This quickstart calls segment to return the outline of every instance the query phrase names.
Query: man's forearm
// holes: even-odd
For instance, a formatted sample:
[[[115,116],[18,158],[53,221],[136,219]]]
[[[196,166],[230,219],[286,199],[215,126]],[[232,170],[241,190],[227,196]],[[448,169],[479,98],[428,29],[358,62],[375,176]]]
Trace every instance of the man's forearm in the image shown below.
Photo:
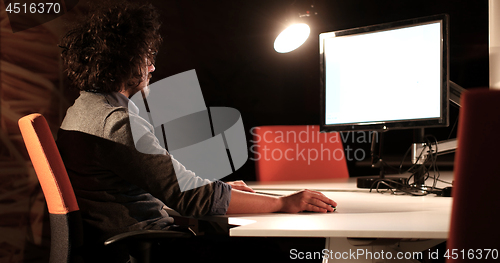
[[[280,211],[282,207],[282,202],[279,197],[261,194],[252,193],[233,189],[231,191],[231,200],[228,207],[227,214],[249,213],[267,213]]]
[[[320,192],[305,189],[285,196],[273,196],[237,190],[233,188],[231,191],[232,196],[228,207],[227,214],[248,213],[263,213],[280,212],[295,213],[303,211],[320,212],[324,213],[336,211],[335,210],[337,203]]]

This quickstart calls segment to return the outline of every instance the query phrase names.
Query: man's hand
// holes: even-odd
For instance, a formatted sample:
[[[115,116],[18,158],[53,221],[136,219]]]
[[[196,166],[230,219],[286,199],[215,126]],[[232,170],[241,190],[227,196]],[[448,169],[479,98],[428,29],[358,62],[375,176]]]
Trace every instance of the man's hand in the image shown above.
[[[227,182],[227,184],[231,185],[232,188],[235,189],[248,192],[255,193],[255,191],[251,188],[246,185],[246,183],[240,180],[237,181]]]
[[[302,190],[289,195],[280,197],[282,203],[282,207],[279,212],[297,213],[302,211],[319,212],[323,213],[336,211],[335,210],[337,203],[330,199],[323,194],[319,192],[310,190]]]

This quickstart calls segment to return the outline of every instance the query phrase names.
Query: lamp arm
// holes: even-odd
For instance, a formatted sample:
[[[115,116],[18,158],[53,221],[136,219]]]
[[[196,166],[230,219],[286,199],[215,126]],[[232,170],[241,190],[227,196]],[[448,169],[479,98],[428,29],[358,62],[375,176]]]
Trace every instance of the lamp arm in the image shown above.
[[[426,159],[429,155],[434,154],[440,155],[450,153],[455,151],[457,147],[458,141],[457,139],[451,139],[449,140],[440,141],[435,144],[436,146],[429,150],[428,144],[424,143],[416,143],[412,144],[412,164],[424,164]]]
[[[450,94],[449,99],[452,102],[456,105],[460,107],[461,107],[461,95],[467,90],[463,88],[457,84],[452,81],[449,81]]]
[[[453,152],[457,149],[458,139],[452,139],[436,142],[436,147],[429,150],[427,143],[412,143],[412,164],[424,164],[425,161],[430,154],[435,154],[440,155]],[[461,108],[461,97],[463,93],[468,91],[452,81],[449,81],[450,94],[449,99],[453,103]]]

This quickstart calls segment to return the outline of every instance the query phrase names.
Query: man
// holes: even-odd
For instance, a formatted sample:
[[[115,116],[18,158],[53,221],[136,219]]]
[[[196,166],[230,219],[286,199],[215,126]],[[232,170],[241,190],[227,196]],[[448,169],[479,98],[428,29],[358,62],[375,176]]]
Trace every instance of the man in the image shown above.
[[[177,181],[178,176],[199,182],[204,180],[187,170],[166,151],[159,144],[153,133],[153,127],[139,116],[136,108],[128,106],[130,96],[141,91],[147,92],[149,80],[154,69],[155,55],[161,44],[160,23],[157,11],[149,4],[137,5],[121,3],[114,6],[98,9],[91,12],[91,16],[81,24],[68,32],[61,41],[62,56],[68,77],[74,87],[80,89],[80,96],[68,110],[59,132],[57,142],[59,149],[72,183],[83,218],[86,244],[95,244],[94,252],[108,237],[119,233],[140,229],[168,229],[174,222],[164,209],[165,205],[186,216],[198,216],[236,213],[295,212],[305,211],[324,212],[332,211],[336,203],[318,192],[306,190],[282,197],[278,197],[256,194],[241,181],[228,183],[216,181],[188,191],[180,191]],[[153,148],[155,154],[145,154],[136,150],[130,127],[130,115],[140,120],[143,127],[149,131],[141,140],[141,144]]]

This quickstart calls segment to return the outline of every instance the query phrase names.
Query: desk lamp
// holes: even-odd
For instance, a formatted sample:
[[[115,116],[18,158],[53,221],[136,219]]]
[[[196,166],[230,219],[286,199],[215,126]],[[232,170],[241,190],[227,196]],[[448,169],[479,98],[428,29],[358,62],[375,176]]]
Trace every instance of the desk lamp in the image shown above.
[[[310,28],[308,24],[310,18],[317,16],[318,13],[314,9],[315,7],[313,3],[307,3],[306,7],[296,7],[294,2],[289,8],[289,25],[279,34],[275,40],[274,44],[274,48],[276,52],[281,53],[287,53],[292,51],[296,49],[302,45],[308,38],[310,34]]]

